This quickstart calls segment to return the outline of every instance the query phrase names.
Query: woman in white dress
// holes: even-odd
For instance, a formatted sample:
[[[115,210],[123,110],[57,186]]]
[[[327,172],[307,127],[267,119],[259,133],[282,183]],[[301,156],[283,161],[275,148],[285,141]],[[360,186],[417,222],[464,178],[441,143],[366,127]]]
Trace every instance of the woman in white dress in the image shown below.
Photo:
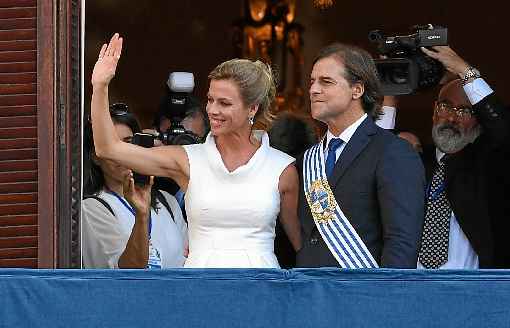
[[[269,146],[267,133],[252,130],[253,122],[269,117],[276,90],[274,79],[268,66],[258,61],[236,59],[219,64],[209,75],[210,83],[206,108],[212,129],[204,144],[184,146],[166,146],[154,148],[142,148],[123,142],[116,135],[108,111],[108,85],[114,75],[121,53],[123,40],[116,33],[108,44],[103,45],[92,75],[93,94],[91,103],[95,147],[98,156],[113,160],[142,174],[170,177],[186,192],[185,201],[189,225],[189,254],[185,266],[204,268],[220,267],[229,268],[275,268],[279,266],[273,251],[275,222],[278,215],[285,230],[295,250],[301,249],[301,234],[297,214],[298,177],[293,158]]]

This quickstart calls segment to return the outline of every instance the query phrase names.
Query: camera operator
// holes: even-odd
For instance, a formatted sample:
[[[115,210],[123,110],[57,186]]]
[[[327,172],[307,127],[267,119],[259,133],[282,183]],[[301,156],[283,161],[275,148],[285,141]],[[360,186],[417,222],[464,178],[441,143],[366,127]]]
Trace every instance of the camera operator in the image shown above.
[[[154,145],[159,146],[166,144],[183,144],[200,143],[207,134],[210,128],[206,113],[202,105],[198,99],[190,94],[194,87],[193,74],[185,72],[172,72],[167,81],[165,87],[165,93],[160,102],[159,110],[154,118],[153,125],[155,131],[159,134],[160,138],[156,138]],[[183,194],[179,191],[179,187],[175,182],[168,178],[156,177],[155,182],[155,187],[164,190],[175,196],[184,212],[183,199]],[[175,106],[173,99],[182,95],[186,102],[180,106]]]
[[[510,115],[478,71],[447,46],[437,46],[430,49],[420,48],[425,54],[439,61],[449,73],[459,77],[444,85],[440,91],[434,106],[432,136],[435,146],[424,151],[424,162],[427,172],[428,182],[425,220],[419,257],[418,268],[462,269],[499,268],[510,267],[506,252],[507,246],[504,242],[507,236],[497,235],[509,230],[506,221],[510,215],[507,202],[504,197],[506,187],[510,184],[504,174],[506,163],[504,159],[509,152],[510,134]]]
[[[203,138],[209,132],[209,123],[206,115],[205,115],[203,107],[197,98],[193,96],[189,96],[189,105],[185,112],[185,115],[180,123],[181,123],[184,129],[191,132],[200,138]],[[159,133],[164,133],[172,127],[172,122],[175,126],[175,118],[169,107],[164,104],[162,104],[154,119],[153,126]]]

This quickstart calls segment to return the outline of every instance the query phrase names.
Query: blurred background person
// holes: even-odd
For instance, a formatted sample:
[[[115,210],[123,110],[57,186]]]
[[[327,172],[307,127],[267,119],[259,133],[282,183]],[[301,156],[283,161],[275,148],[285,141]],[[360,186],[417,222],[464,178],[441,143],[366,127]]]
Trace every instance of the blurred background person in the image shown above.
[[[110,160],[101,159],[96,156],[94,148],[92,130],[90,124],[85,128],[84,153],[88,155],[88,173],[85,177],[84,191],[85,197],[82,203],[82,240],[83,268],[157,268],[180,267],[184,264],[187,247],[187,227],[175,198],[167,193],[153,189],[151,183],[143,186],[134,185],[130,170]],[[133,134],[140,131],[137,121],[122,103],[111,106],[110,113],[117,135],[126,142],[131,142]]]
[[[165,144],[178,144],[182,145],[202,142],[210,129],[209,123],[205,109],[201,102],[194,96],[190,94],[186,95],[186,104],[180,107],[172,106],[172,98],[175,91],[172,90],[172,79],[175,73],[173,71],[165,84],[164,92],[159,105],[159,109],[154,118],[153,123],[153,129],[160,137],[155,140],[155,146],[161,146]],[[184,216],[186,220],[184,209],[184,194],[175,181],[166,177],[155,177],[155,187],[159,190],[164,190],[176,197],[183,211]]]
[[[423,147],[421,142],[417,136],[411,132],[407,131],[400,131],[396,134],[400,137],[410,143],[413,148],[414,149],[420,154],[424,153],[423,152]]]

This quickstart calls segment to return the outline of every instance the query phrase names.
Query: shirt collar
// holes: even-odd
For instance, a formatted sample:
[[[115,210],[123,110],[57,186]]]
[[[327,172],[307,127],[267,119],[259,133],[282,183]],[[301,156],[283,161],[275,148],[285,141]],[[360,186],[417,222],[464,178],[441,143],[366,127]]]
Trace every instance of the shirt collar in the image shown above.
[[[445,156],[445,153],[444,153],[437,148],[436,147],[436,151],[435,151],[437,163],[440,163],[441,159]]]
[[[333,135],[333,133],[328,129],[326,136],[326,148],[332,138],[339,138],[343,140],[344,144],[347,144],[354,134],[357,129],[367,117],[368,116],[365,112],[365,114],[352,124],[348,127],[338,136]]]

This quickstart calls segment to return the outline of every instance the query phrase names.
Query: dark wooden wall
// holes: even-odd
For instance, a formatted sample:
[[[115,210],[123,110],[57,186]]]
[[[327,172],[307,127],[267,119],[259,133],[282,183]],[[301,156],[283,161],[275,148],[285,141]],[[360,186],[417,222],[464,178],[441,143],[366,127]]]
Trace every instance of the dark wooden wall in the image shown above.
[[[37,104],[36,26],[37,9],[35,0],[1,0],[0,5],[0,267],[37,267],[38,241],[38,182]]]
[[[367,35],[370,30],[380,29],[386,32],[388,36],[395,35],[390,32],[405,34],[411,25],[431,23],[448,27],[450,46],[472,65],[479,68],[483,76],[505,102],[510,104],[510,84],[508,84],[508,75],[510,71],[510,62],[508,58],[509,46],[506,38],[510,30],[506,21],[508,17],[507,3],[503,1],[488,0],[481,3],[473,3],[460,0],[394,1],[346,1],[336,0],[334,6],[322,12],[313,8],[312,1],[299,0],[297,19],[305,25],[305,71],[310,72],[312,59],[320,47],[333,41],[338,41],[358,45],[374,53],[374,47],[368,42]],[[430,133],[433,102],[440,88],[422,91],[417,94],[401,97],[397,119],[397,127],[415,132],[425,144],[432,143]]]
[[[141,113],[142,123],[149,124],[148,115],[158,104],[162,86],[170,70],[191,70],[196,74],[198,95],[204,97],[207,89],[207,73],[217,64],[233,55],[229,26],[242,13],[242,0],[214,1],[170,1],[158,0],[129,2],[118,0],[103,1],[97,0],[88,0],[86,8],[85,101],[87,107],[90,101],[90,75],[101,41],[107,39],[115,30],[126,36],[126,46],[117,76],[111,87],[111,97],[113,101],[124,100]],[[509,29],[505,23],[508,15],[505,1],[487,1],[476,7],[462,0],[441,1],[435,0],[410,2],[401,0],[393,1],[344,1],[336,0],[334,6],[324,11],[312,7],[312,0],[297,0],[296,21],[304,25],[305,79],[307,82],[314,54],[323,46],[333,41],[339,41],[358,45],[373,51],[373,47],[368,43],[367,34],[371,29],[381,29],[385,31],[405,33],[410,25],[431,23],[448,26],[451,45],[469,62],[480,69],[484,76],[506,102],[510,101],[510,88],[506,80],[509,73],[507,35]],[[433,99],[438,92],[437,88],[414,95],[401,97],[397,122],[398,127],[416,132],[425,143],[430,143],[430,131]]]

